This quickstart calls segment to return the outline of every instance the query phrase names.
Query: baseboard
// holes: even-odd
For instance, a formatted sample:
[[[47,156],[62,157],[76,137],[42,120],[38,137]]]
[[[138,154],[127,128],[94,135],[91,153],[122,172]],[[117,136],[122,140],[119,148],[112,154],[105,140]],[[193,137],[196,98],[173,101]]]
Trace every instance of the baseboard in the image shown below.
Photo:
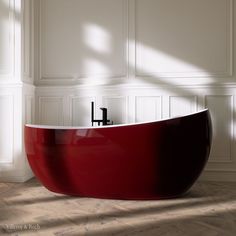
[[[199,179],[201,181],[215,181],[232,182],[236,182],[236,171],[218,171],[210,170],[212,171],[205,170],[201,175]]]
[[[21,183],[25,182],[35,176],[33,174],[32,172],[28,172],[23,175],[19,175],[13,176],[15,175],[9,176],[0,177],[0,182],[10,182]]]

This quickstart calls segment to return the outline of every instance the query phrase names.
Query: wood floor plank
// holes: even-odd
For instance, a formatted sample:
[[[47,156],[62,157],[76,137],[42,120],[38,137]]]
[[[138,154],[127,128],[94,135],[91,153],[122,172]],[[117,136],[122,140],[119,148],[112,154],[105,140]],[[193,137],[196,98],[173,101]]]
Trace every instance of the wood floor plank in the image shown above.
[[[47,236],[54,235],[58,236],[71,235],[75,236],[79,235],[102,236],[110,235],[125,236],[133,235],[136,236],[197,236],[199,235],[210,236],[222,235],[227,236],[236,236],[236,183],[204,182],[197,182],[188,194],[181,198],[175,199],[156,201],[127,201],[72,197],[58,194],[51,192],[46,189],[34,178],[27,182],[18,184],[8,183],[0,183],[0,235],[40,235]]]

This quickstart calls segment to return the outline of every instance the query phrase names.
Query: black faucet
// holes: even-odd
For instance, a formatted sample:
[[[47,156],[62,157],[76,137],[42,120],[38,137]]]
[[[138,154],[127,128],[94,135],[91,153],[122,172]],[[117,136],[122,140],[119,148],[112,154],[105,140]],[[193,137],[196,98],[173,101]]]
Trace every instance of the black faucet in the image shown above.
[[[111,121],[107,119],[107,108],[100,108],[102,111],[102,120],[98,120],[94,119],[94,102],[91,102],[91,117],[92,127],[96,121],[97,122],[99,127],[101,122],[103,126],[107,125],[111,125],[113,124],[113,120],[110,124],[109,122]]]

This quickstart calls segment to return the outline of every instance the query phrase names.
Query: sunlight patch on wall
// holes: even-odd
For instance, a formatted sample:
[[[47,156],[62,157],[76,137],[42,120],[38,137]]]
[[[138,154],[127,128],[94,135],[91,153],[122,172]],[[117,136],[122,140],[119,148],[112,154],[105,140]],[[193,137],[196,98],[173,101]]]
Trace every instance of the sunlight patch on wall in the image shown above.
[[[176,57],[174,57],[161,51],[142,44],[142,43],[139,42],[135,44],[136,50],[136,60],[135,64],[136,68],[136,74],[141,76],[144,75],[152,75],[150,76],[154,75],[162,77],[165,76],[171,75],[175,77],[180,76],[186,75],[188,73],[194,76],[195,73],[201,73],[201,76],[209,77],[209,73],[203,69],[196,66],[186,61],[184,61]]]
[[[4,73],[3,74],[8,72],[10,68],[9,69],[10,61],[10,43],[11,37],[8,35],[10,35],[9,15],[9,4],[6,0],[2,1],[1,0],[0,11],[0,73]]]
[[[97,25],[93,24],[88,24],[84,25],[84,42],[88,47],[96,52],[103,53],[105,54],[110,53],[111,49],[111,37],[109,33],[101,27]]]

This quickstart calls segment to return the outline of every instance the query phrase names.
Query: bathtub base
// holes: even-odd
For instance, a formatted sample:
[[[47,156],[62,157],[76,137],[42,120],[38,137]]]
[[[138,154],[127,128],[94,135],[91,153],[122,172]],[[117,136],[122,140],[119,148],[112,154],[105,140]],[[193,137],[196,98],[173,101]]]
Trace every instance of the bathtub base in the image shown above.
[[[48,190],[57,194],[67,195],[67,196],[83,198],[92,198],[101,199],[120,200],[135,200],[139,201],[146,200],[159,200],[172,199],[184,197],[190,193],[189,189],[185,192],[174,195],[166,195],[160,196],[162,195],[143,196],[127,196],[117,195],[112,196],[104,195],[84,195],[72,193],[64,192],[60,192],[52,190],[51,190],[47,188]]]

